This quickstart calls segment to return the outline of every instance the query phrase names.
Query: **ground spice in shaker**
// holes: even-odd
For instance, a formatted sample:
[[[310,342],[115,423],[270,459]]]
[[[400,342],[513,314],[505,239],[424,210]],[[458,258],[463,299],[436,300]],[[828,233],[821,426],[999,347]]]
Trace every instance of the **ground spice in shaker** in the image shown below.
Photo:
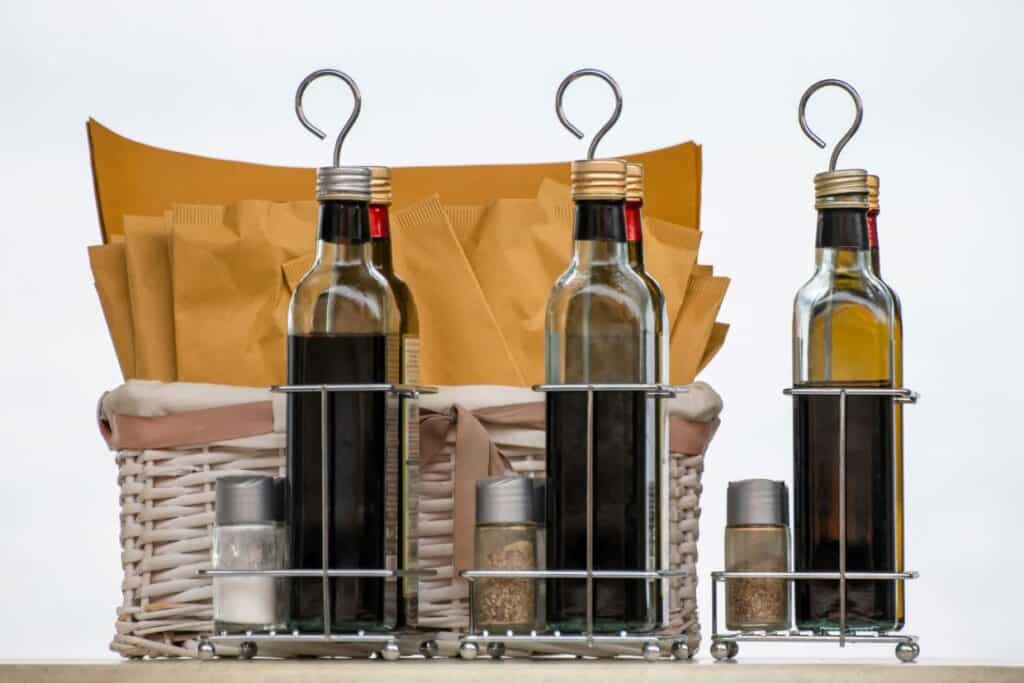
[[[787,571],[789,550],[788,507],[788,492],[784,482],[761,479],[751,479],[729,483],[727,495],[727,526],[725,534],[726,571]],[[774,631],[787,629],[789,625],[789,583],[783,579],[728,579],[726,583],[726,625],[728,629],[743,631]]]
[[[477,481],[476,494],[475,564],[477,569],[498,570],[535,570],[537,566],[537,532],[534,517],[534,486],[530,479],[523,477],[508,477]],[[474,586],[474,615],[477,629],[495,631],[530,631],[536,627],[536,592],[534,579],[494,579],[477,579]]]

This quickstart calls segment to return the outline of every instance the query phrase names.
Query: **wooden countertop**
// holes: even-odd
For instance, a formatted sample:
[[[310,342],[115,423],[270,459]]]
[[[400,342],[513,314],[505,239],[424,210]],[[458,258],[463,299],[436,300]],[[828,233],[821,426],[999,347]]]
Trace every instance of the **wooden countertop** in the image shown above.
[[[115,662],[0,662],[0,681],[63,683],[154,683],[221,682],[228,683],[347,682],[486,683],[594,683],[671,682],[689,681],[723,683],[743,682],[782,683],[853,681],[860,683],[953,683],[1024,682],[1024,666],[945,663],[793,663],[746,661],[731,663],[696,662],[592,661],[484,661],[466,662],[451,660],[385,662],[381,661],[271,660],[246,662],[233,660],[208,662],[184,661]]]

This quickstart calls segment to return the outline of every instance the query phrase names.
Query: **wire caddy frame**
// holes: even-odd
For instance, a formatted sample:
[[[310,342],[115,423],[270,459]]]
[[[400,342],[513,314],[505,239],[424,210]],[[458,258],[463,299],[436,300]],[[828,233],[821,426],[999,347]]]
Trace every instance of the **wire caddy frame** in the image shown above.
[[[783,391],[786,396],[836,396],[839,402],[838,424],[839,508],[839,566],[835,572],[784,572],[762,571],[753,572],[719,571],[712,572],[712,635],[711,654],[715,660],[732,660],[738,655],[740,642],[832,643],[840,645],[869,643],[895,645],[895,656],[902,662],[913,662],[921,652],[917,636],[887,632],[858,633],[850,630],[847,625],[846,580],[889,581],[902,584],[919,576],[918,572],[847,572],[846,505],[846,460],[847,398],[861,396],[892,397],[895,403],[915,404],[919,396],[907,388],[838,387],[793,387]],[[734,579],[775,579],[788,581],[793,595],[793,584],[798,581],[819,580],[839,581],[840,618],[838,631],[802,631],[795,628],[776,632],[755,631],[723,632],[718,631],[718,586]],[[790,624],[795,623],[790,603]],[[894,479],[894,487],[901,483]]]
[[[296,578],[321,578],[323,590],[323,633],[305,633],[297,631],[271,632],[217,632],[201,639],[197,648],[199,659],[210,660],[217,656],[217,645],[237,646],[239,658],[250,659],[257,655],[261,645],[287,645],[302,655],[302,645],[320,648],[309,653],[324,656],[323,645],[361,646],[389,661],[397,660],[402,654],[419,653],[429,658],[438,654],[438,645],[431,632],[418,629],[374,632],[362,631],[340,633],[332,631],[330,578],[378,578],[383,579],[434,575],[433,570],[371,568],[367,569],[333,569],[329,565],[331,539],[329,533],[328,463],[331,455],[328,435],[332,420],[328,397],[333,393],[380,392],[394,395],[401,399],[416,400],[422,394],[436,393],[438,388],[416,385],[388,384],[320,384],[314,385],[283,385],[272,387],[273,392],[289,394],[307,393],[320,395],[321,424],[322,548],[323,566],[319,569],[245,570],[210,569],[197,572],[202,577],[262,577],[283,579]]]
[[[685,634],[660,631],[640,632],[594,633],[594,579],[655,582],[688,575],[686,570],[667,567],[655,571],[595,570],[593,566],[593,522],[594,394],[601,392],[642,392],[659,401],[687,392],[686,387],[662,384],[548,384],[533,386],[534,391],[546,393],[559,392],[586,392],[586,570],[467,570],[460,573],[469,583],[469,630],[460,637],[458,653],[462,659],[475,660],[484,648],[489,656],[495,659],[503,657],[508,647],[530,650],[530,645],[543,645],[565,654],[575,654],[590,649],[594,655],[604,654],[601,647],[636,648],[636,653],[649,661],[659,660],[666,649],[676,661],[688,659],[695,654],[689,651]],[[475,583],[478,579],[532,579],[533,580],[586,579],[586,604],[585,631],[567,633],[559,631],[493,632],[477,629],[474,606]],[[659,487],[668,486],[663,477],[659,477]]]

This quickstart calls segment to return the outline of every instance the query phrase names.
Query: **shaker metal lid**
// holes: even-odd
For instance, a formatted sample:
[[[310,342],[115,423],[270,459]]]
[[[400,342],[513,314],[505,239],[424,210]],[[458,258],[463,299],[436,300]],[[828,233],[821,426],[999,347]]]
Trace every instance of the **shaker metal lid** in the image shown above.
[[[627,162],[627,167],[625,195],[627,201],[632,202],[642,202],[644,199],[644,168],[642,164],[633,162]]]
[[[477,481],[476,492],[476,524],[523,523],[534,522],[534,486],[531,479],[524,477],[505,477]]]
[[[317,199],[321,201],[328,200],[338,200],[369,201],[371,194],[371,171],[369,167],[353,166],[331,166],[318,168],[316,174],[316,185]]]
[[[282,521],[281,487],[275,484],[274,478],[267,476],[252,475],[222,477],[216,481],[215,490],[216,525],[221,526],[248,524],[266,524]]]
[[[760,525],[788,525],[788,492],[785,482],[765,479],[748,479],[729,483],[727,491],[727,526]]]

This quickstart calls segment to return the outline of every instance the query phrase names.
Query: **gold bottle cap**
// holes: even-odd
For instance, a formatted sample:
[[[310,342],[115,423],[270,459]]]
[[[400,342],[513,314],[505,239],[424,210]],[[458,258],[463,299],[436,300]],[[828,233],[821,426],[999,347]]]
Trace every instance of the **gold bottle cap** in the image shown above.
[[[370,198],[369,203],[373,205],[390,206],[392,203],[392,172],[389,167],[375,166],[369,167],[371,173],[370,182]]]
[[[824,172],[816,174],[814,178],[815,192],[815,208],[819,210],[824,209],[850,208],[855,209],[868,209],[868,173],[860,168],[844,170]]]
[[[370,185],[371,173],[369,168],[356,166],[331,166],[318,168],[316,174],[316,191],[318,200],[339,200],[370,201]]]
[[[601,159],[575,161],[571,163],[571,175],[572,195],[574,200],[604,199],[609,200],[624,200],[626,193],[626,186],[627,166],[625,161],[616,159]]]
[[[627,162],[626,177],[626,200],[632,202],[643,202],[644,198],[644,169],[641,163]]]
[[[879,177],[875,175],[868,175],[867,178],[868,187],[869,209],[875,211],[879,211]]]

